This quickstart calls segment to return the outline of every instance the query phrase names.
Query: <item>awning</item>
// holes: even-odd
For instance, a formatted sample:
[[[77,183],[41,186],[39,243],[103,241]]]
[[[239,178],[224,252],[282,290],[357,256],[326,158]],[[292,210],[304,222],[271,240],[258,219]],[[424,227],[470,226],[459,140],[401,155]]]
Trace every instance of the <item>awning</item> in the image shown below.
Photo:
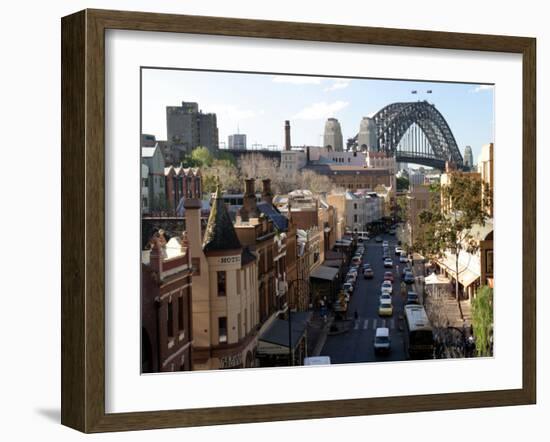
[[[333,281],[337,276],[339,271],[338,269],[321,265],[313,270],[310,274],[310,278],[322,279],[323,280]]]
[[[287,354],[289,345],[289,320],[275,319],[269,328],[259,337],[258,342],[257,353],[270,354]],[[292,348],[296,348],[306,332],[307,324],[313,314],[310,312],[291,312],[291,344]]]
[[[340,268],[342,265],[342,259],[326,259],[323,264],[325,266],[333,268]]]
[[[439,285],[450,284],[450,280],[442,275],[438,275],[434,273],[432,273],[424,279],[425,285]]]
[[[475,269],[473,269],[470,267],[466,267],[459,262],[459,271],[458,280],[463,287],[466,288],[480,278],[480,276]],[[455,268],[456,264],[454,258],[448,255],[437,262],[440,266],[445,268],[446,271],[451,274],[453,278],[456,278],[456,273]]]

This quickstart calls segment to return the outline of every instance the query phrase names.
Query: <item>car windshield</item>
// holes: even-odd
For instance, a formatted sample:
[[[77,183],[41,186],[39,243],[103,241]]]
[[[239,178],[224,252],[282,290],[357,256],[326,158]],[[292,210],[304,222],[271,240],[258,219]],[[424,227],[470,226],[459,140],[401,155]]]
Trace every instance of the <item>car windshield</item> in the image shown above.
[[[384,336],[378,336],[380,337],[375,337],[375,343],[380,344],[385,344],[389,343],[389,338]]]

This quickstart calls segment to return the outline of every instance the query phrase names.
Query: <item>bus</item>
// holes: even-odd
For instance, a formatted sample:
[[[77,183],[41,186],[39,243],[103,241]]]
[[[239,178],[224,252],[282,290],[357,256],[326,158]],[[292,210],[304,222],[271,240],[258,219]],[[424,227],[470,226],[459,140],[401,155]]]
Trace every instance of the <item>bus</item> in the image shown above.
[[[405,352],[408,359],[430,359],[434,358],[434,341],[433,330],[423,306],[411,304],[404,307],[405,319],[405,329],[404,340]]]

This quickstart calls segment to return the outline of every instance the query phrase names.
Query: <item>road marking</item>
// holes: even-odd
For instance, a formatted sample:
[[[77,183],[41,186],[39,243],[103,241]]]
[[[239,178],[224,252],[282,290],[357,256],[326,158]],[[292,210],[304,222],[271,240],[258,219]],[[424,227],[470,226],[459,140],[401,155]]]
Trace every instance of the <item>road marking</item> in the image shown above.
[[[368,319],[366,319],[364,320],[363,329],[367,329],[368,327]]]
[[[390,324],[390,329],[394,329],[394,319],[391,319],[390,323],[391,325]]]
[[[378,319],[373,319],[373,325],[372,329],[375,330],[377,325]]]
[[[354,330],[358,330],[359,328],[359,320],[356,320],[354,326]]]

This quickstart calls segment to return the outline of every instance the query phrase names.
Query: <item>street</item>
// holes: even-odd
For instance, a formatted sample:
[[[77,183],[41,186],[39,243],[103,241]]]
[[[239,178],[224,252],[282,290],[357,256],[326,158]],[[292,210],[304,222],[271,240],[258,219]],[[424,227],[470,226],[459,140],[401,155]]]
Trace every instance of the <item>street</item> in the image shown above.
[[[370,263],[374,272],[374,278],[369,280],[363,278],[361,265],[354,292],[349,303],[348,314],[349,330],[338,334],[329,334],[320,355],[330,356],[332,363],[346,363],[384,361],[396,361],[406,359],[403,344],[402,320],[404,301],[400,294],[401,271],[405,264],[399,263],[399,259],[395,252],[397,240],[395,236],[385,234],[381,237],[389,242],[389,251],[394,265],[393,269],[394,277],[392,301],[393,305],[393,315],[389,317],[382,317],[378,316],[379,297],[383,280],[384,272],[390,269],[383,266],[383,247],[382,242],[375,242],[375,238],[371,238],[366,244],[365,251],[362,264]],[[391,345],[391,352],[387,354],[375,354],[373,346],[376,327],[388,327],[390,331]],[[358,320],[353,319],[355,310],[358,314]],[[399,271],[395,268],[397,264]]]

